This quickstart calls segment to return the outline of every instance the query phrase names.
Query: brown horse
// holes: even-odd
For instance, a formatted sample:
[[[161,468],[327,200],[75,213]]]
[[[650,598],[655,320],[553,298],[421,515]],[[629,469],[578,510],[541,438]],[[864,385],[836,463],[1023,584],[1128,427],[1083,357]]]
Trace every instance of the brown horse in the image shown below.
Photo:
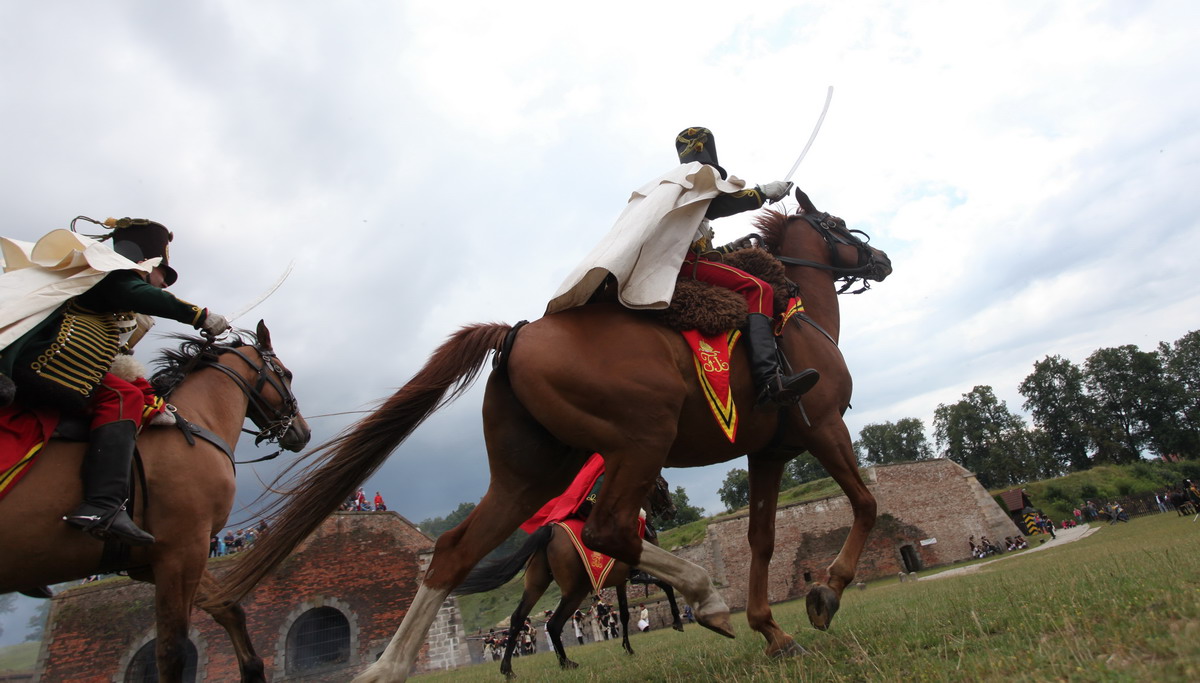
[[[476,594],[493,590],[507,583],[521,568],[525,570],[523,595],[510,618],[505,651],[501,664],[501,673],[513,677],[511,659],[518,640],[521,626],[552,581],[559,585],[562,597],[546,627],[560,665],[564,670],[579,666],[567,657],[561,638],[562,629],[592,589],[589,573],[568,533],[556,524],[549,524],[536,530],[517,551],[509,556],[478,564],[453,592],[458,595]],[[629,565],[615,560],[601,587],[617,589],[619,615],[622,627],[622,647],[630,655],[634,654],[628,638],[628,605],[626,589],[631,570]],[[666,481],[660,476],[645,506],[649,511],[648,517],[671,519],[677,511]],[[673,590],[668,583],[656,582],[664,589],[671,607],[676,630],[683,630]],[[653,535],[648,526],[646,537],[651,539]]]
[[[0,503],[0,517],[10,522],[0,526],[0,548],[22,548],[22,553],[5,553],[0,559],[0,593],[35,590],[39,586],[83,578],[93,574],[126,570],[133,579],[155,583],[156,658],[160,681],[182,681],[190,612],[194,601],[206,603],[218,585],[206,569],[210,538],[225,525],[234,501],[235,483],[232,449],[248,416],[258,428],[260,440],[278,441],[283,448],[299,452],[311,436],[291,389],[291,375],[274,354],[268,329],[260,321],[255,340],[236,337],[228,344],[212,345],[195,338],[185,342],[178,351],[166,351],[161,362],[165,367],[155,377],[156,389],[169,390],[159,382],[172,375],[181,380],[169,395],[178,417],[200,429],[195,438],[174,427],[146,427],[136,442],[145,474],[133,477],[135,522],[158,538],[152,546],[131,548],[123,559],[104,563],[105,544],[60,521],[81,499],[80,465],[87,444],[54,439],[47,443],[20,483]],[[219,602],[203,607],[230,633],[244,681],[264,681],[263,665],[250,644],[241,608],[235,602]]]
[[[808,593],[808,617],[817,628],[826,628],[854,571],[876,514],[875,500],[861,479],[843,415],[851,399],[851,378],[837,343],[840,333],[838,280],[882,280],[892,271],[888,257],[849,231],[841,219],[819,212],[805,194],[796,191],[803,211],[791,217],[769,211],[759,222],[762,246],[782,262],[806,305],[806,314],[792,317],[778,341],[791,366],[817,368],[822,378],[798,406],[776,411],[755,410],[755,391],[742,352],[734,349],[730,380],[740,419],[735,443],[728,440],[713,419],[695,372],[693,354],[681,337],[651,316],[607,303],[591,304],[547,316],[517,329],[505,324],[479,324],[463,328],[442,345],[412,379],[371,414],[326,445],[292,490],[274,527],[225,579],[231,597],[240,597],[277,564],[401,444],[424,419],[469,386],[490,353],[500,351],[501,362],[488,379],[482,412],[491,478],[486,495],[466,520],[439,538],[427,573],[400,627],[381,657],[355,681],[401,681],[408,675],[440,605],[477,562],[552,497],[565,490],[591,452],[603,453],[607,476],[583,533],[589,547],[656,575],[683,593],[701,625],[733,637],[728,608],[702,568],[636,538],[636,514],[662,467],[699,467],[749,455],[751,509],[748,535],[751,555],[747,617],[752,628],[765,636],[770,655],[803,651],[774,620],[768,603],[767,572],[772,553],[778,491],[785,462],[806,450],[812,453],[845,491],[855,513],[851,530],[824,583]]]

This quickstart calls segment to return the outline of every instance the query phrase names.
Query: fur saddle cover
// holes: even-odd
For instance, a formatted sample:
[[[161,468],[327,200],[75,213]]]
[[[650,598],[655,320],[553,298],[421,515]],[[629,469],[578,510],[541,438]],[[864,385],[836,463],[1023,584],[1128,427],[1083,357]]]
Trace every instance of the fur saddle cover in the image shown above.
[[[680,274],[670,306],[666,309],[654,312],[660,323],[676,331],[696,330],[707,337],[744,326],[748,313],[747,303],[743,297],[731,290],[694,279]],[[784,310],[795,286],[786,277],[783,264],[763,249],[751,247],[729,253],[718,259],[723,263],[755,276],[771,285],[774,290],[774,309],[776,313]]]

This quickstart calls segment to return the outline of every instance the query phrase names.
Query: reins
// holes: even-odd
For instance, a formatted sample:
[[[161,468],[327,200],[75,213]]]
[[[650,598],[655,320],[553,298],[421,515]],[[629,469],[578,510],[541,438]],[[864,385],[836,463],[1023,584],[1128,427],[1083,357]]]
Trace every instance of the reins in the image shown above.
[[[814,261],[778,255],[774,257],[784,264],[807,267],[828,271],[834,274],[836,279],[846,280],[837,293],[846,293],[857,281],[861,281],[860,288],[849,293],[859,294],[871,288],[869,282],[864,276],[876,268],[873,255],[865,248],[870,239],[866,232],[839,227],[828,213],[814,214],[804,213],[799,216],[810,224],[825,241],[829,251],[831,264],[826,264]],[[836,265],[838,260],[837,249],[839,245],[854,247],[859,255],[859,264],[852,267]],[[864,239],[854,237],[855,233],[862,235]]]
[[[264,441],[277,442],[287,433],[299,412],[297,400],[291,390],[281,379],[284,371],[278,364],[272,351],[255,346],[262,360],[261,366],[236,348],[224,347],[217,353],[217,357],[226,353],[233,353],[258,374],[257,381],[253,385],[238,373],[216,360],[205,357],[214,344],[214,338],[206,335],[196,353],[179,369],[181,379],[199,368],[212,368],[220,371],[232,380],[247,398],[249,405],[248,415],[255,424],[259,431],[242,428],[243,433],[254,434],[256,446]],[[282,452],[282,448],[266,456],[246,461],[235,461],[231,447],[213,432],[184,418],[175,412],[176,426],[182,431],[190,444],[194,444],[194,437],[198,436],[213,444],[225,453],[232,465],[256,463],[277,458]],[[262,391],[269,384],[282,399],[281,406],[277,409],[272,407],[263,396]],[[183,379],[160,394],[165,401]]]

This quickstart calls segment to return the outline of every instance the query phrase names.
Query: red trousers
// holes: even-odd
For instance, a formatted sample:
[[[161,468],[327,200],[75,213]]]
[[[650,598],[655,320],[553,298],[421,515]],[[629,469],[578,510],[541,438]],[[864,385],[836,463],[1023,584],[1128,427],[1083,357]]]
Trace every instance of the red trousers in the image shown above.
[[[773,318],[773,307],[774,295],[772,286],[764,281],[745,272],[719,262],[698,258],[696,254],[689,252],[681,269],[681,274],[718,286],[731,290],[741,295],[746,299],[750,313],[761,313]]]
[[[132,420],[140,429],[145,418],[158,411],[155,407],[156,397],[146,379],[140,378],[131,383],[111,373],[106,373],[89,401],[89,411],[92,417],[90,428],[94,429],[102,425],[123,420]]]

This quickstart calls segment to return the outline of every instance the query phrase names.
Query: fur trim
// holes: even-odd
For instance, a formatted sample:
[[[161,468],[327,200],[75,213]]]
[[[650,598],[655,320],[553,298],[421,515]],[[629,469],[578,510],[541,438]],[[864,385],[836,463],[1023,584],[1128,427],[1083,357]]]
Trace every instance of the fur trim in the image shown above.
[[[706,335],[718,334],[744,325],[749,310],[743,297],[730,290],[680,275],[669,308],[655,313],[660,323],[676,331],[695,329]],[[774,308],[776,313],[784,311],[794,286],[787,280],[783,264],[767,252],[758,248],[748,248],[726,254],[721,260],[726,264],[742,270],[763,280],[774,288]]]
[[[142,378],[146,376],[146,368],[130,354],[121,353],[116,356],[110,369],[111,373],[127,381],[132,381],[138,378]]]

